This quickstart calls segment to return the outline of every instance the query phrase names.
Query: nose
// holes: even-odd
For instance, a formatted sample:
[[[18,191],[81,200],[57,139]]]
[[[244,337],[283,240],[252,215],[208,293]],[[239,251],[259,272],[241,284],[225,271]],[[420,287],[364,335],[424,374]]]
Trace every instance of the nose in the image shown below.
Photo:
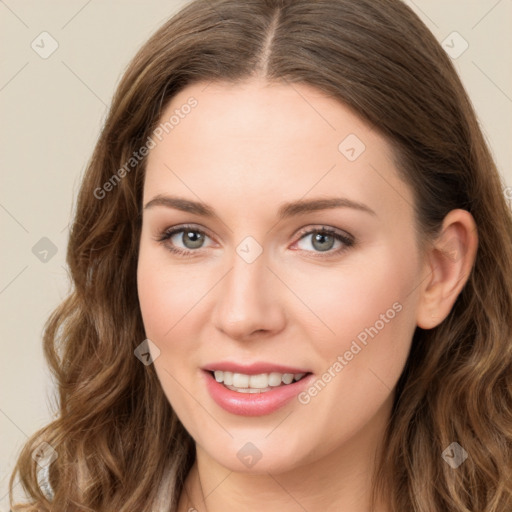
[[[217,287],[216,302],[213,312],[213,322],[216,328],[228,337],[241,341],[253,339],[257,337],[273,335],[279,332],[284,328],[286,321],[285,309],[283,301],[283,284],[276,276],[274,270],[269,268],[266,256],[264,251],[255,261],[248,263],[235,252],[233,256],[231,269],[221,281]]]

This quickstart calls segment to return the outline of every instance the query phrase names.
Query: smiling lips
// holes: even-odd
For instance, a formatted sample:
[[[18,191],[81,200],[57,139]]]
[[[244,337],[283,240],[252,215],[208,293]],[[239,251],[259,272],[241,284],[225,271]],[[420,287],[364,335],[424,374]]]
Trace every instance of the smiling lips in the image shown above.
[[[303,389],[311,379],[312,373],[306,369],[289,367],[267,363],[256,363],[246,366],[228,362],[218,362],[203,368],[207,388],[212,398],[220,407],[233,414],[247,416],[257,416],[272,413],[287,403]]]
[[[270,391],[274,387],[291,384],[293,381],[297,381],[304,377],[306,373],[296,373],[298,374],[272,372],[253,375],[216,370],[214,376],[217,382],[222,383],[229,389],[244,393],[254,393]]]
[[[229,389],[244,393],[264,392],[283,385],[288,385],[303,378],[310,371],[303,369],[295,368],[263,362],[252,363],[251,365],[241,365],[229,362],[213,363],[202,369],[212,372],[216,381],[223,384]]]

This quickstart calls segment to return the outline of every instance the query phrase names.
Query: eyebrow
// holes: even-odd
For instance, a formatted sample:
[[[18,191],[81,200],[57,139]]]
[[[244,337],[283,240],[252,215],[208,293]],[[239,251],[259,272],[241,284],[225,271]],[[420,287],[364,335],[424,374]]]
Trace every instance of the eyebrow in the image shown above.
[[[299,200],[282,204],[278,210],[278,219],[282,220],[302,214],[324,210],[338,208],[350,208],[365,212],[374,216],[377,216],[375,212],[365,204],[345,198],[335,197],[322,198],[305,200]],[[213,209],[206,204],[174,196],[157,195],[144,206],[144,210],[157,206],[161,206],[171,208],[209,218],[218,217]]]

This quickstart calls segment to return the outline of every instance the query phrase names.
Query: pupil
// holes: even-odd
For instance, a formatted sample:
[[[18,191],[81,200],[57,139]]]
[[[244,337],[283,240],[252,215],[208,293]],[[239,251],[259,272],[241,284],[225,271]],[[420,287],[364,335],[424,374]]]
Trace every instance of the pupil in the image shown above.
[[[314,246],[316,242],[318,242],[322,243],[322,240],[325,244],[325,238],[330,238],[330,244],[326,244],[329,246],[327,247],[316,247],[320,249],[319,250],[323,251],[331,249],[333,245],[334,239],[331,235],[319,233],[317,233],[314,238],[313,242]]]
[[[184,240],[186,246],[190,248],[195,248],[199,247],[202,243],[202,234],[192,231],[186,231],[186,236]],[[191,243],[193,245],[188,245]]]

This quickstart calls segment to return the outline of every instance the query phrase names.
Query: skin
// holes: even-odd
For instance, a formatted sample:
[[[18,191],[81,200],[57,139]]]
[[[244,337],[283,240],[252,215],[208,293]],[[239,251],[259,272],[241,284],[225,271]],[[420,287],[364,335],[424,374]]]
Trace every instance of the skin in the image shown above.
[[[162,388],[181,421],[196,443],[197,459],[185,483],[191,500],[182,492],[179,511],[261,510],[262,502],[269,511],[368,511],[373,458],[380,449],[397,382],[405,364],[416,325],[426,329],[437,326],[448,314],[469,275],[478,244],[474,220],[467,211],[454,210],[446,216],[439,239],[421,253],[415,237],[412,190],[398,177],[387,141],[347,107],[307,85],[276,85],[255,78],[240,84],[215,83],[191,85],[174,97],[161,118],[165,121],[193,95],[199,104],[149,152],[143,198],[144,206],[158,195],[173,195],[208,204],[218,216],[207,218],[161,205],[144,208],[138,269],[138,292],[146,333],[161,352],[154,363]],[[201,367],[219,359],[239,362],[268,361],[310,369],[318,379],[348,350],[358,335],[378,321],[396,302],[403,307],[307,405],[295,399],[272,414],[246,418],[226,412],[213,401],[199,377]],[[366,204],[375,214],[351,208],[337,208],[305,213],[279,221],[276,213],[283,202],[338,196]],[[183,232],[162,243],[156,240],[166,229],[187,223],[208,233],[199,250],[183,241]],[[314,235],[301,233],[326,226],[353,237],[356,243],[336,255],[343,242],[314,243]],[[252,236],[264,251],[250,264],[240,257],[235,249],[246,236]],[[337,147],[350,134],[355,134],[367,148],[352,162]],[[249,440],[261,451],[261,459],[249,469],[238,459],[237,453]],[[175,255],[168,248],[173,246],[197,252],[190,256]],[[381,502],[379,511],[390,510]]]

